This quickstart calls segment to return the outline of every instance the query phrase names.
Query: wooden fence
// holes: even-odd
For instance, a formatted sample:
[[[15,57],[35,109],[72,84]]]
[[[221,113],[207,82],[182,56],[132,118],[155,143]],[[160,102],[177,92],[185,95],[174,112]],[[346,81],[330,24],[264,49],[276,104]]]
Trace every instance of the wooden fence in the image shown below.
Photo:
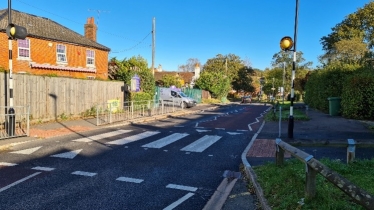
[[[102,104],[112,99],[116,99],[120,100],[120,104],[123,104],[123,95],[122,88],[124,84],[123,82],[115,81],[105,81],[78,79],[71,78],[39,76],[23,74],[13,74],[13,92],[14,106],[30,106],[30,119],[33,121],[47,121],[54,120],[59,118],[79,116],[82,113],[93,108],[98,104]],[[9,74],[5,73],[0,73],[0,82],[4,83],[0,87],[0,105],[4,106],[9,105],[9,101],[8,80]]]

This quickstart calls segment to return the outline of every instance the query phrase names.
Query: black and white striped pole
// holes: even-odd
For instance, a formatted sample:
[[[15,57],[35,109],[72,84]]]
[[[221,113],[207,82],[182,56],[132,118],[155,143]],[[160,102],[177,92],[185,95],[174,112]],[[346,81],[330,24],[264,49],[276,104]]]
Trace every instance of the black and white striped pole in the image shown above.
[[[11,10],[11,0],[8,0],[8,25],[6,29],[6,32],[8,36],[9,54],[9,108],[6,112],[6,116],[8,116],[8,121],[7,132],[9,136],[14,136],[15,132],[15,114],[13,96],[13,72],[12,51],[12,40],[17,39],[25,39],[27,35],[27,31],[26,28],[13,24],[12,25]]]
[[[292,67],[291,88],[291,96],[290,98],[291,102],[290,107],[290,111],[288,125],[288,136],[289,138],[293,138],[294,123],[293,109],[294,95],[294,85],[296,66],[296,46],[297,36],[298,16],[298,6],[299,2],[300,1],[296,0],[295,22],[294,31],[294,40],[292,40],[292,38],[288,36],[282,38],[280,42],[280,46],[282,50],[287,51],[293,51],[293,63]]]

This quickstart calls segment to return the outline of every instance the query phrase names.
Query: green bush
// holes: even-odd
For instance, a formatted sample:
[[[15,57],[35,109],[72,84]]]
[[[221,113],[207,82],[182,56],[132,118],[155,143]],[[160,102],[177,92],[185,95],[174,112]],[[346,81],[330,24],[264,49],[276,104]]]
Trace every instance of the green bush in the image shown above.
[[[357,71],[357,73],[348,77],[347,78],[342,93],[342,100],[341,104],[342,108],[342,114],[344,117],[356,119],[368,119],[366,120],[374,119],[374,73],[373,73],[367,69],[365,70]]]

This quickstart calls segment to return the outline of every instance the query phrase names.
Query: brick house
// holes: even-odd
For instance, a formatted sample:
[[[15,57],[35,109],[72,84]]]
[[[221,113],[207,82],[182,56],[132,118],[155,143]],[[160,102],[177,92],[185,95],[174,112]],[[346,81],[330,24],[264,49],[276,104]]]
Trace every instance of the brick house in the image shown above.
[[[12,53],[13,73],[27,73],[35,75],[54,75],[77,78],[98,79],[102,79],[106,80],[108,77],[108,56],[110,49],[96,42],[96,32],[97,28],[92,17],[87,19],[87,23],[84,26],[85,36],[81,35],[57,23],[50,19],[12,10],[12,23],[26,28],[28,34],[25,40],[12,40]],[[8,25],[8,10],[4,9],[0,11],[0,67],[6,70],[9,70],[9,53],[8,38],[6,32],[6,28]]]

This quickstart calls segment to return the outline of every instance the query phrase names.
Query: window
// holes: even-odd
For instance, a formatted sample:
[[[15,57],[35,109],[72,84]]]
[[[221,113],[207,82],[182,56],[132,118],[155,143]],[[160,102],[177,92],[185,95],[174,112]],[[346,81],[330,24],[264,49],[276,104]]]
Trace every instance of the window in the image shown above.
[[[67,62],[66,55],[66,46],[58,44],[57,45],[57,62]]]
[[[18,39],[20,40],[17,40],[18,46],[18,57],[21,58],[25,58],[29,59],[30,57],[30,40],[28,39],[22,40]]]
[[[94,66],[95,64],[95,51],[91,50],[86,50],[87,66]]]

